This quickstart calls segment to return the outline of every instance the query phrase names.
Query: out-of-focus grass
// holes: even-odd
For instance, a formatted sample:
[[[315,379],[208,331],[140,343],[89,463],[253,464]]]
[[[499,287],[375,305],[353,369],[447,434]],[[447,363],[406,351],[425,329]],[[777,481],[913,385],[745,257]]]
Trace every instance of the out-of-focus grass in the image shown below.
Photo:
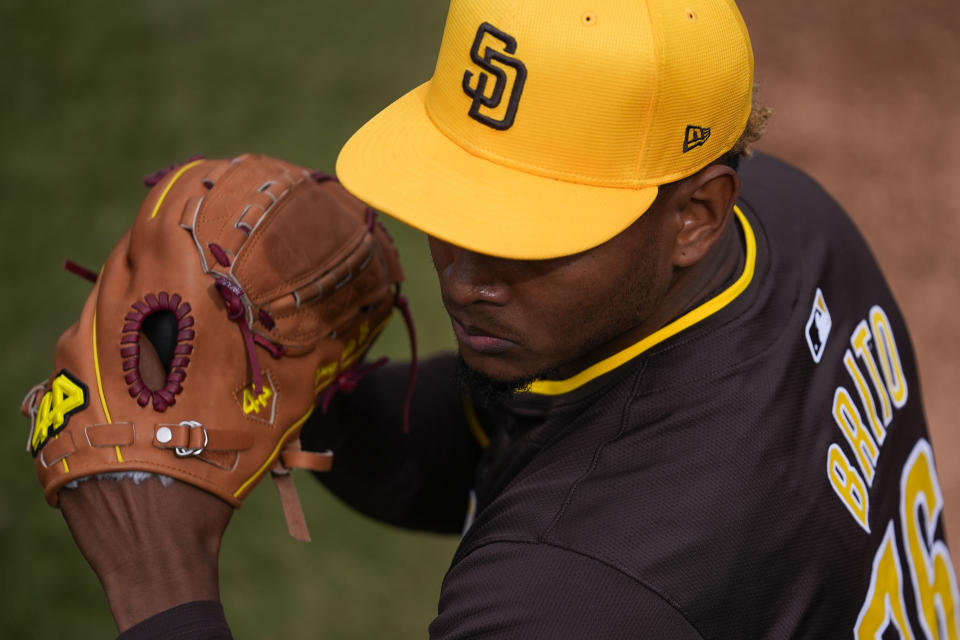
[[[240,1],[214,0],[39,2],[0,0],[0,296],[0,383],[0,558],[4,580],[0,597],[0,638],[103,638],[115,633],[99,584],[74,545],[58,512],[45,505],[24,447],[28,425],[17,409],[26,390],[51,372],[54,341],[75,318],[90,286],[60,269],[65,256],[95,269],[127,227],[145,194],[141,176],[198,152],[211,158],[257,151],[330,171],[341,143],[372,114],[431,74],[446,9],[445,0],[367,0],[351,3],[317,0]],[[266,481],[237,513],[227,533],[222,558],[222,596],[237,638],[347,638],[423,636],[434,609],[441,579],[455,545],[452,539],[395,531],[350,512],[303,473],[298,482],[314,541],[308,546],[288,538],[274,492]],[[390,225],[403,257],[423,351],[429,353],[451,347],[450,329],[441,310],[423,236],[398,224]],[[407,357],[405,334],[395,321],[376,349],[401,359]]]

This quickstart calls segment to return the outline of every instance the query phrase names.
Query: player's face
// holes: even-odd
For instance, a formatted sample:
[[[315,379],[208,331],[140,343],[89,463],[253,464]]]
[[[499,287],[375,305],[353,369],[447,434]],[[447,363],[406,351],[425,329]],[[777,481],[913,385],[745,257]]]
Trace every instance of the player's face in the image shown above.
[[[626,230],[603,245],[577,255],[547,260],[518,260],[497,258],[469,251],[431,237],[430,246],[446,310],[450,315],[462,358],[470,368],[499,381],[523,381],[538,377],[563,379],[624,348],[656,329],[656,310],[669,286],[673,270],[664,219],[655,205]]]

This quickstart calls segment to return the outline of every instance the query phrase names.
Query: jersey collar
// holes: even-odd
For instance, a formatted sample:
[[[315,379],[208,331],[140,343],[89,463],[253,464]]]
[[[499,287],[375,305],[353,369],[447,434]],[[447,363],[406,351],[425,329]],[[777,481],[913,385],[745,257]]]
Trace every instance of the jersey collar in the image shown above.
[[[689,328],[716,313],[731,303],[749,286],[753,279],[756,265],[757,249],[755,233],[739,206],[734,206],[734,212],[743,232],[745,247],[745,261],[742,273],[730,286],[715,296],[636,343],[594,364],[568,379],[560,380],[535,380],[524,393],[548,396],[557,396],[571,392],[599,377],[614,370],[675,335]]]

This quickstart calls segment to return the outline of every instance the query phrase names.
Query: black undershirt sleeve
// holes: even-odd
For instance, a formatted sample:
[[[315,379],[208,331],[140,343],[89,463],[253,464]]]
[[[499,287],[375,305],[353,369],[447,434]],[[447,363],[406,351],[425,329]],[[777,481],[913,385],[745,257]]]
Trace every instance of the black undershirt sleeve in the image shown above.
[[[226,621],[221,603],[212,601],[197,601],[183,604],[155,615],[137,624],[118,636],[118,640],[232,640],[232,636]]]
[[[404,435],[403,410],[409,372],[407,364],[390,365],[374,371],[351,392],[337,394],[325,415],[319,409],[303,429],[301,441],[305,449],[319,451],[331,449],[335,452],[332,472],[317,474],[318,479],[333,493],[353,508],[376,519],[401,527],[447,533],[459,533],[462,527],[475,468],[482,450],[467,424],[455,357],[449,354],[421,362],[412,399],[409,433]]]
[[[672,640],[702,640],[703,636],[666,598],[608,564],[581,554],[540,542],[495,542],[479,548],[456,564],[445,578],[439,605],[439,613],[430,626],[431,640],[489,639],[506,640],[595,640],[635,640],[639,638],[668,638]]]

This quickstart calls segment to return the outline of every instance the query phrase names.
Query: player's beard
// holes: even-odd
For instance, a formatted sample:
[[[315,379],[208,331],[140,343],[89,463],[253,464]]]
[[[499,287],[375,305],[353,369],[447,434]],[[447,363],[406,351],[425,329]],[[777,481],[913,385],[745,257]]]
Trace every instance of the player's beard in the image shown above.
[[[494,406],[502,404],[507,401],[516,393],[526,390],[538,376],[517,380],[498,380],[470,367],[459,353],[457,359],[458,364],[457,372],[461,385],[468,389],[474,402],[482,406]]]

